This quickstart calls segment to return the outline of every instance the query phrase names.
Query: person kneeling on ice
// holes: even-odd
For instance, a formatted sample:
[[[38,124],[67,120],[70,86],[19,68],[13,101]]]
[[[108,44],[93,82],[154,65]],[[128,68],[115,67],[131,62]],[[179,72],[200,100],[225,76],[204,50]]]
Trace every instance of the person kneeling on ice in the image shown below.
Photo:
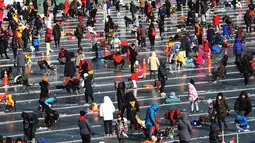
[[[48,128],[52,127],[54,123],[56,123],[59,119],[59,113],[57,111],[53,110],[48,107],[46,107],[45,114],[46,112],[45,120],[45,124],[47,128]]]
[[[9,112],[10,110],[14,110],[15,112],[15,100],[12,99],[12,94],[8,94],[7,96],[6,103],[6,108],[5,112]]]
[[[237,114],[235,118],[235,122],[236,128],[239,132],[246,132],[250,130],[248,130],[249,128],[248,121],[246,117],[241,115]]]

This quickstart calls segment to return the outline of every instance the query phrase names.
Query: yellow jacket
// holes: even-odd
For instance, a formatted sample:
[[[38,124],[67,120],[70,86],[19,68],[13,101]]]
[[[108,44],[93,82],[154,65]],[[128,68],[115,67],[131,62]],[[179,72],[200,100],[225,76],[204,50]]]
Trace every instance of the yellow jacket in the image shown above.
[[[186,66],[186,61],[184,57],[184,54],[180,52],[177,54],[176,61],[177,63],[177,61],[182,62],[183,65]]]
[[[12,94],[8,94],[6,102],[7,105],[10,106],[14,107],[14,100],[12,98]]]
[[[23,29],[21,25],[20,24],[16,30],[17,30],[17,37],[19,38],[23,37],[22,36]]]

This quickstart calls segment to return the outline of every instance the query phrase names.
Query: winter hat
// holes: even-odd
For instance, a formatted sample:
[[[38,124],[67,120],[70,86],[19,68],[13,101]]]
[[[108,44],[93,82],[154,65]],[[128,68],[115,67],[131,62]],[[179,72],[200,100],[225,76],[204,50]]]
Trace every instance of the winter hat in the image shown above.
[[[247,96],[247,92],[246,91],[242,91],[240,95],[242,96],[243,95]]]
[[[29,114],[25,112],[23,112],[22,111],[21,116],[23,119],[27,119],[29,116]]]
[[[133,42],[131,45],[132,47],[136,45],[134,44]]]
[[[189,82],[194,85],[194,80],[192,79],[191,78]]]
[[[181,111],[178,109],[175,110],[175,115],[181,117],[182,115],[181,116]]]
[[[22,140],[19,136],[16,140],[16,142],[21,141],[22,143]]]
[[[87,112],[83,111],[80,111],[80,116],[85,116]]]
[[[43,76],[43,81],[48,82],[48,78],[45,76]]]

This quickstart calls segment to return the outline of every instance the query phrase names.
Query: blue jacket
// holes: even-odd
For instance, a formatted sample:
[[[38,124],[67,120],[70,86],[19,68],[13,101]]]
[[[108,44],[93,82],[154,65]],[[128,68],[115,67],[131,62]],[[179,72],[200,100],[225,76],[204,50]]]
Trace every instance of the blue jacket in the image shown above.
[[[212,49],[213,53],[218,54],[220,54],[220,48],[218,44],[217,44],[213,46],[212,45]]]
[[[228,25],[224,25],[222,28],[223,31],[223,35],[229,35],[229,26]]]
[[[166,8],[163,8],[163,9],[159,11],[159,15],[165,15],[166,13]]]
[[[152,105],[147,111],[145,121],[145,125],[148,126],[153,126],[155,124],[156,120],[156,115],[155,115],[158,108],[159,108],[158,104],[152,104]]]
[[[240,127],[247,127],[248,125],[248,121],[246,117],[241,115],[237,114],[235,118],[235,121],[240,124]]]
[[[55,98],[51,97],[49,98],[43,102],[47,105],[52,104],[55,100]]]
[[[111,2],[108,2],[107,5],[107,9],[110,9],[111,7]]]
[[[236,38],[234,46],[234,50],[235,52],[239,52],[243,51],[243,49],[241,41],[239,38]]]
[[[181,43],[179,42],[175,42],[172,48],[172,49],[176,54],[176,49],[180,49],[180,47]]]

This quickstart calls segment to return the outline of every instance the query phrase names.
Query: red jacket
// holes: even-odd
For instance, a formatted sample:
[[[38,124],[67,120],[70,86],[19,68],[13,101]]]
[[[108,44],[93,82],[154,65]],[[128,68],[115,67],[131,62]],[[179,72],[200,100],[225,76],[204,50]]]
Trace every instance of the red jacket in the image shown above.
[[[0,20],[2,20],[3,16],[3,10],[5,9],[4,0],[0,1]]]
[[[202,65],[203,64],[203,60],[202,53],[200,52],[198,52],[198,54],[196,58],[194,58],[194,61],[197,63],[195,64]]]
[[[64,3],[64,14],[67,14],[69,10],[69,4],[68,0],[66,0]]]
[[[148,8],[147,11],[149,15],[152,9],[152,7],[150,3],[148,3]]]
[[[220,16],[219,15],[215,15],[213,18],[214,25],[219,25],[220,23]]]
[[[181,116],[181,113],[179,109],[175,109],[177,110],[171,110],[169,111],[169,115],[170,117],[169,118],[172,123],[176,123],[176,120],[177,116]]]
[[[84,17],[79,15],[78,17],[78,21],[82,23],[83,19],[83,18]]]
[[[138,79],[139,73],[137,72],[133,73],[132,72],[130,79],[133,80],[138,81],[139,77]]]
[[[137,29],[137,40],[141,40],[141,28],[139,26]]]
[[[86,5],[86,0],[81,0],[82,5]]]
[[[113,60],[118,63],[120,63],[122,59],[122,56],[120,55],[113,54]]]
[[[205,52],[209,52],[209,45],[208,40],[205,40],[204,43],[204,50]]]
[[[49,42],[47,43],[51,42],[52,29],[48,28],[47,27],[45,38],[45,42]]]

